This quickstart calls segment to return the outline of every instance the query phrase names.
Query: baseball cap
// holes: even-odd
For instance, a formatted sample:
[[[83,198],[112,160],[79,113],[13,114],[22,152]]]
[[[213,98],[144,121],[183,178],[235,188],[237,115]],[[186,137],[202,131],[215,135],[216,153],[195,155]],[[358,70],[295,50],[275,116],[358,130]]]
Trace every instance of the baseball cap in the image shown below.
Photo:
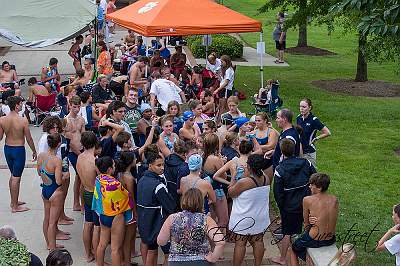
[[[185,111],[183,114],[183,120],[186,121],[192,118],[194,118],[194,116],[193,112],[189,111]]]
[[[236,119],[235,119],[234,123],[236,124],[237,128],[241,128],[244,124],[250,121],[250,119],[246,117],[240,117]]]

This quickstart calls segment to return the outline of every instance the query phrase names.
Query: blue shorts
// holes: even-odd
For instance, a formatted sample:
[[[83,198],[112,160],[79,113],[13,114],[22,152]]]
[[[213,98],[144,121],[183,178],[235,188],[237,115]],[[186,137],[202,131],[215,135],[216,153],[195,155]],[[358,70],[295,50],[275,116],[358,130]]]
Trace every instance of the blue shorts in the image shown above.
[[[26,157],[25,148],[24,146],[13,146],[5,145],[4,148],[4,152],[6,159],[8,167],[9,168],[12,175],[12,176],[17,177],[21,177],[25,166]]]
[[[325,240],[316,240],[314,239],[310,236],[308,231],[305,231],[301,237],[295,240],[295,241],[292,245],[292,249],[297,256],[298,257],[304,261],[306,261],[306,256],[307,248],[317,248],[325,246],[329,246],[335,243],[336,239],[334,235],[331,239]]]
[[[112,227],[113,219],[114,221],[115,216],[109,216],[101,214],[100,217],[100,221],[102,225],[107,227],[110,228]],[[133,211],[131,209],[129,210],[128,210],[123,213],[125,224],[128,225],[132,224],[136,222],[133,215]]]
[[[90,222],[94,224],[96,226],[100,226],[99,216],[97,214],[94,210],[90,210],[92,209],[86,204],[84,204],[84,214],[85,222]]]

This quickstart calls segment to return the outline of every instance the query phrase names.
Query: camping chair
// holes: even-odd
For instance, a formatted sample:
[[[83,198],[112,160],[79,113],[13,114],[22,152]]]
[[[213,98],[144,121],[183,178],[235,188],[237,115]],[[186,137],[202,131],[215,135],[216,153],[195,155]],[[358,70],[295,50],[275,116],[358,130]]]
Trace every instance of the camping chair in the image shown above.
[[[272,118],[276,115],[278,108],[282,106],[283,105],[283,101],[279,96],[279,82],[273,82],[271,86],[271,97],[270,101],[266,102],[265,104],[261,104],[254,101],[252,104],[255,106],[255,111],[256,113],[260,112],[264,112],[268,113]]]
[[[43,119],[39,122],[40,117],[45,116],[45,117],[52,114],[51,113],[56,111],[56,100],[57,94],[53,93],[47,96],[39,95],[35,95],[35,101],[33,110],[35,113],[35,125],[36,127],[40,126],[43,120]]]

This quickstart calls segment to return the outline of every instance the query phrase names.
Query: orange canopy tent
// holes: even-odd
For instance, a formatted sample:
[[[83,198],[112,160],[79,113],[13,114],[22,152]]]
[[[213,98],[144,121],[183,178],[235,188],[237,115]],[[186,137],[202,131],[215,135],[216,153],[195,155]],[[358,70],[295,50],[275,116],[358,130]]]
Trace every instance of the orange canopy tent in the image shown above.
[[[248,17],[232,10],[211,0],[141,0],[110,14],[107,14],[106,19],[110,20],[119,25],[132,30],[144,36],[165,36],[188,35],[213,34],[222,33],[257,32],[262,32],[261,22]]]

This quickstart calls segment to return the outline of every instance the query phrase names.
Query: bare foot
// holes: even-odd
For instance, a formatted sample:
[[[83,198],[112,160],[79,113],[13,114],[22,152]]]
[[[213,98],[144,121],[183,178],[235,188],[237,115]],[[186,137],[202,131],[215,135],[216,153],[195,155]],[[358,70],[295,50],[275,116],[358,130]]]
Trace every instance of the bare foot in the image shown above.
[[[29,211],[30,209],[26,207],[17,206],[16,208],[12,208],[12,213],[21,212]]]
[[[89,263],[95,260],[95,258],[93,254],[91,254],[87,257],[86,258],[87,263]]]
[[[61,225],[71,225],[74,223],[72,221],[61,219],[59,219],[58,224]]]
[[[56,248],[54,249],[60,249],[64,248],[64,245],[58,244],[56,244]],[[47,248],[48,250],[52,250],[48,247]]]
[[[57,229],[57,234],[71,235],[70,234],[70,232],[64,231]]]
[[[75,205],[77,206],[73,206],[73,211],[81,211],[81,206],[79,205]]]
[[[135,251],[136,252],[132,252],[131,255],[131,257],[134,258],[141,256],[141,254]]]
[[[60,220],[73,221],[74,221],[74,219],[70,217],[68,217],[68,216],[64,214],[64,216],[63,214],[60,218]]]
[[[281,258],[279,257],[274,257],[270,259],[272,260],[271,261],[278,264],[282,265],[286,265],[286,261],[285,260],[281,260]]]
[[[72,238],[68,235],[64,234],[57,234],[56,236],[56,240],[69,240]]]
[[[26,204],[26,202],[20,201],[19,200],[17,204],[18,206]],[[12,208],[12,206],[10,203],[10,208]]]

